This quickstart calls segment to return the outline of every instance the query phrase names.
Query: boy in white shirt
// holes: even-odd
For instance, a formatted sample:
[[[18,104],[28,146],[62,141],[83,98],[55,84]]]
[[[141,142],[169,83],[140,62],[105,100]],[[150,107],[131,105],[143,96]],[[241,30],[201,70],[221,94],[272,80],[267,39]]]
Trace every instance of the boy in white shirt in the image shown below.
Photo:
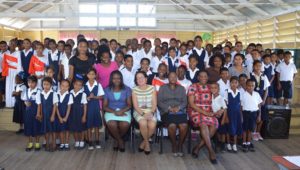
[[[255,130],[256,122],[260,122],[261,116],[261,109],[260,111],[262,100],[259,94],[259,93],[254,91],[255,86],[255,82],[252,80],[248,79],[246,83],[246,91],[244,95],[242,97],[241,102],[243,117],[243,143],[242,147],[244,152],[251,151],[255,151],[254,146],[251,142],[252,137],[251,133]]]
[[[283,91],[283,95],[284,99],[283,103],[284,105],[288,106],[288,100],[292,98],[292,83],[297,72],[297,70],[295,64],[290,61],[292,56],[291,52],[287,51],[284,54],[284,62],[281,62],[276,68],[276,70],[278,78],[277,89]],[[282,100],[280,100],[281,105],[282,104]]]
[[[134,78],[135,80],[135,69],[133,67],[133,57],[130,55],[125,55],[124,60],[124,67],[119,70],[122,74],[123,76],[123,80],[125,85],[132,89],[134,86],[135,88]]]
[[[226,68],[222,68],[220,71],[220,76],[221,78],[216,82],[219,84],[220,94],[223,98],[225,95],[226,91],[230,88],[229,73],[228,69]]]

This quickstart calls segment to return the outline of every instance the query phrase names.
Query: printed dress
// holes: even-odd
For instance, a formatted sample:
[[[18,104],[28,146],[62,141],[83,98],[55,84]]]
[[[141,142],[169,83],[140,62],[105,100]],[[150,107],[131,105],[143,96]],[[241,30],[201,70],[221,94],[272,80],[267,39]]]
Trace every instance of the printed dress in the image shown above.
[[[198,83],[194,83],[196,84],[191,85],[188,92],[188,96],[194,96],[194,101],[197,107],[198,107],[207,112],[212,112],[212,106],[211,108],[212,100],[212,95],[210,89],[208,85],[201,85]],[[216,117],[210,117],[200,113],[189,107],[188,110],[188,112],[190,119],[191,122],[194,127],[198,127],[201,125],[205,124],[205,125],[218,127],[218,121]]]

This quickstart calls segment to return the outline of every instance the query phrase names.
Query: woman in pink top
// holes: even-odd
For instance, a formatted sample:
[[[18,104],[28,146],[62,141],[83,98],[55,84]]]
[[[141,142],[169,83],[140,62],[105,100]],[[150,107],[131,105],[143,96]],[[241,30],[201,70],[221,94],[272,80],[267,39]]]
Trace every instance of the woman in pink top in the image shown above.
[[[104,45],[101,45],[98,50],[97,62],[94,66],[97,72],[97,76],[98,84],[99,82],[102,86],[104,88],[108,87],[109,83],[110,75],[113,71],[118,70],[118,66],[116,62],[115,61],[111,61],[111,56],[110,51],[108,47]]]

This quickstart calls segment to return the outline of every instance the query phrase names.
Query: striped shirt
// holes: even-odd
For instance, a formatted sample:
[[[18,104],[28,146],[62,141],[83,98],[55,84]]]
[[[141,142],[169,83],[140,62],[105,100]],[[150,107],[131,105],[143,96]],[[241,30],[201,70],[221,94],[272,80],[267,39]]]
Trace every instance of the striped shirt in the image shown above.
[[[153,91],[155,90],[154,87],[155,86],[147,85],[147,88],[144,90],[141,89],[137,86],[132,89],[132,92],[136,95],[138,104],[139,107],[143,109],[147,109],[152,108],[152,99]]]

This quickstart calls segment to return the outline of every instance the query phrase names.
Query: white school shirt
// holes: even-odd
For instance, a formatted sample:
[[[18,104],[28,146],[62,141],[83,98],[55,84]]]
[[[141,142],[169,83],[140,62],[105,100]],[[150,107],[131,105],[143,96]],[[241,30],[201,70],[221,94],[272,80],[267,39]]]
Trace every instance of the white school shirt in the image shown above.
[[[25,99],[26,101],[26,92],[27,88],[24,83],[20,84],[16,84],[16,90],[14,91],[19,92],[21,92],[20,97],[22,98],[20,99],[24,101]]]
[[[115,61],[115,59],[116,53],[111,50],[110,49],[111,58],[112,56],[111,61]]]
[[[241,99],[242,98],[246,91],[247,90],[242,87],[240,87],[238,89],[240,92]]]
[[[275,71],[275,68],[271,63],[267,65],[263,63],[265,69],[269,69],[267,68],[272,67],[271,75],[274,75],[275,73],[274,69]]]
[[[264,81],[264,85],[263,90],[266,90],[270,85],[270,83],[266,75],[262,75],[262,74],[261,72],[259,76],[258,76],[252,72],[252,74],[251,72],[252,76],[254,76],[257,82],[259,78],[260,80],[260,78]]]
[[[179,80],[178,78],[178,84],[184,87],[186,91],[186,95],[188,92],[189,87],[192,85],[192,82],[189,80],[185,78],[183,80]]]
[[[87,101],[87,97],[86,92],[85,94],[82,88],[81,90],[79,90],[76,94],[74,90],[72,90],[69,92],[75,96],[73,97],[75,97],[81,93],[82,93],[81,104],[87,104],[88,102]]]
[[[49,53],[51,57],[52,61],[58,61],[58,53],[60,52],[56,49],[53,53],[52,50],[49,50]],[[60,60],[59,63],[62,59],[62,53],[60,53]]]
[[[63,65],[64,73],[64,79],[67,79],[69,75],[69,60],[65,53],[62,53],[61,57],[60,61],[61,59],[61,64]]]
[[[193,72],[189,67],[188,72],[191,79],[194,79],[195,76],[197,71],[198,71],[200,70],[196,67]]]
[[[180,55],[177,56],[179,60],[179,65],[185,65],[188,70],[189,66],[189,58],[188,60],[189,56],[190,55],[185,54],[184,56],[180,56]]]
[[[135,75],[135,70],[132,68],[130,72],[126,67],[123,68],[119,70],[122,73],[123,77],[123,81],[125,85],[132,89],[134,86],[135,88],[135,81],[134,83]]]
[[[220,79],[216,82],[219,84],[220,94],[223,98],[224,97],[226,92],[230,87],[230,82],[228,79],[226,83],[221,79]]]
[[[223,67],[227,68],[227,69],[233,64],[230,62],[226,64],[226,62]]]
[[[190,56],[193,52],[194,49],[200,57],[200,55],[201,55],[203,50],[206,50],[202,48],[198,49],[195,47],[194,46],[193,50],[190,50],[189,55]],[[207,51],[205,51],[205,57],[204,58],[205,66],[209,63],[209,59]]]
[[[27,90],[27,94],[25,94],[25,96],[24,101],[28,101],[31,97],[33,97],[32,100],[36,100],[36,97],[39,96],[40,96],[40,89],[37,87],[36,87],[33,89],[28,88]],[[36,95],[34,96],[31,95],[34,93],[36,93]]]
[[[131,50],[130,50],[126,53],[132,56],[133,58],[133,67],[136,71],[136,69],[140,68],[140,61],[139,50],[138,50],[134,52]]]
[[[235,94],[234,91],[230,88],[228,89],[227,90],[227,91],[224,95],[224,100],[228,102],[228,93],[231,93],[234,98],[235,98],[238,94],[241,94],[239,90],[237,88]],[[241,95],[240,95],[240,99],[241,99]]]
[[[3,52],[1,50],[0,53],[0,74],[2,71],[2,67],[3,55],[6,54],[10,54],[9,50],[7,50]]]
[[[258,93],[254,91],[253,90],[252,95],[248,92],[246,91],[242,97],[241,103],[242,107],[242,110],[245,111],[258,111],[259,109],[258,105],[263,102],[262,101],[262,100],[259,94],[260,93]]]
[[[40,93],[43,94],[45,100],[47,100],[47,99],[51,93],[52,91],[53,95],[53,104],[57,104],[58,100],[57,93],[55,92],[51,89],[46,93],[44,90]],[[36,98],[36,104],[41,104],[42,98],[41,100],[41,95],[37,95]]]
[[[168,64],[168,58],[170,58],[173,66],[174,65],[176,66],[174,67],[179,67],[180,62],[179,64],[179,58],[176,56],[173,58],[169,56],[167,57],[165,57],[162,62],[166,64],[168,67],[169,62]],[[177,61],[177,64],[174,63]]]
[[[224,98],[220,95],[218,95],[218,96],[214,98],[213,96],[212,99],[212,108],[213,112],[216,112],[222,109],[226,109],[227,108]]]
[[[98,89],[97,96],[103,96],[104,95],[104,91],[101,85],[102,84],[100,84],[95,81],[94,82],[92,86],[91,87],[89,82],[86,83],[87,86],[89,91],[91,92],[95,86],[98,86]]]
[[[147,54],[144,49],[141,49],[139,52],[139,56],[140,60],[144,58],[148,58],[151,62],[151,60],[153,56],[152,55],[152,51],[150,50]]]
[[[31,48],[27,51],[25,49],[21,51],[25,54],[25,57],[32,51],[34,50]]]
[[[62,103],[67,94],[70,94],[69,93],[67,90],[65,93],[61,94],[60,90],[59,92],[57,92],[58,97],[59,95],[59,102]],[[71,95],[69,95],[68,106],[69,105],[73,104],[73,96]],[[57,104],[58,106],[58,103]]]
[[[164,57],[162,56],[160,60],[157,56],[153,57],[151,60],[150,67],[151,67],[153,72],[156,73],[158,72],[158,68],[159,64],[160,64],[164,61]]]
[[[277,71],[280,75],[280,81],[293,81],[294,77],[294,74],[298,73],[297,72],[297,70],[295,64],[290,62],[289,64],[284,63],[286,62],[281,62],[276,68],[276,73]]]

